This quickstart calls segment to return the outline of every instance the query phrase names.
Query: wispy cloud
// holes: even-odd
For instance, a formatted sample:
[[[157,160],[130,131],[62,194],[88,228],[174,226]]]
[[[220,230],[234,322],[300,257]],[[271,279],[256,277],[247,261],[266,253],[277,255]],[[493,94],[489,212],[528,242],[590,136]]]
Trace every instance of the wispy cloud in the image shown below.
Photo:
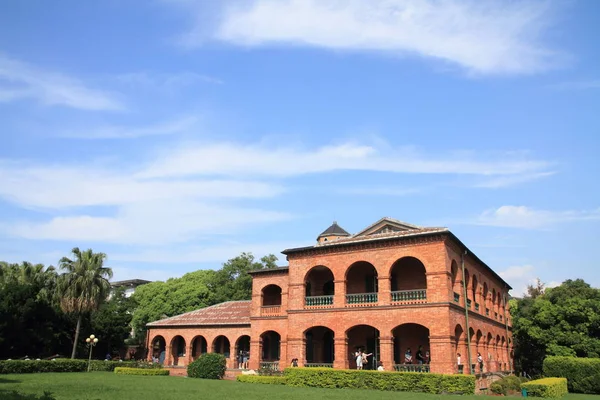
[[[59,132],[57,136],[66,138],[85,139],[93,140],[94,139],[130,139],[149,136],[170,135],[180,133],[191,130],[197,125],[199,118],[194,116],[189,116],[170,121],[157,123],[156,124],[142,127],[136,126],[121,126],[115,125],[89,129],[82,129]]]
[[[529,159],[522,156],[502,155],[495,158],[460,153],[447,155],[424,154],[412,148],[396,148],[378,147],[353,143],[345,143],[311,149],[292,147],[269,147],[258,145],[242,145],[234,143],[187,143],[182,147],[168,150],[139,174],[143,177],[186,176],[201,175],[238,176],[266,176],[283,177],[337,171],[374,171],[413,174],[460,174],[483,175],[509,175],[538,172],[549,167],[549,162]]]
[[[576,211],[572,210],[564,211],[538,210],[522,206],[505,205],[496,209],[488,210],[479,215],[472,223],[479,225],[528,229],[542,229],[549,228],[558,224],[571,222],[582,221],[600,220],[600,209],[585,211]]]
[[[474,187],[496,189],[504,188],[521,184],[530,182],[548,177],[557,173],[549,170],[548,172],[542,172],[518,175],[514,175],[493,177],[488,179],[484,180],[478,182],[473,185]]]
[[[229,3],[221,12],[211,13],[220,16],[212,33],[208,33],[206,18],[197,17],[196,23],[182,39],[186,46],[201,46],[209,37],[239,45],[252,47],[282,44],[319,47],[338,50],[375,51],[398,55],[413,55],[442,60],[462,67],[472,72],[485,74],[496,73],[532,73],[552,67],[558,62],[558,54],[542,43],[542,37],[552,22],[555,2],[526,0],[513,2],[462,0],[437,1],[433,0],[350,0],[346,1],[326,0],[255,0],[250,2]],[[193,2],[179,2],[198,15],[205,15],[206,11]]]
[[[389,186],[363,187],[354,187],[342,188],[337,191],[341,194],[349,195],[368,196],[385,196],[400,197],[413,195],[423,193],[425,190],[422,188],[409,188],[395,187],[393,185]]]
[[[88,88],[80,80],[58,73],[50,72],[26,63],[0,54],[0,102],[5,102],[23,99],[33,99],[47,105],[57,105],[86,110],[118,110],[123,108],[123,104],[118,100],[115,95],[104,91]]]

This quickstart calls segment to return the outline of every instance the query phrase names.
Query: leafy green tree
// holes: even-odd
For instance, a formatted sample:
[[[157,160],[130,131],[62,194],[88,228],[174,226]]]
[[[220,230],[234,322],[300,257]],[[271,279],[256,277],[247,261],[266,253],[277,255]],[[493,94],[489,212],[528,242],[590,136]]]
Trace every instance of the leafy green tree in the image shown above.
[[[93,313],[91,317],[89,333],[93,333],[100,338],[95,351],[97,357],[104,357],[107,353],[112,355],[122,347],[126,339],[130,336],[131,328],[132,313],[135,307],[135,301],[125,296],[125,288],[118,288],[112,294],[109,300],[101,304],[98,310]]]
[[[68,330],[73,326],[69,318],[65,316],[57,305],[52,295],[56,286],[57,275],[53,267],[45,267],[40,264],[35,265],[25,262],[18,264],[0,263],[0,358],[17,358],[27,355],[31,357],[44,357],[59,353],[63,354],[70,346]]]
[[[77,247],[72,250],[74,260],[64,256],[59,263],[61,270],[65,271],[58,280],[58,294],[62,310],[67,313],[72,313],[77,316],[77,322],[71,358],[75,358],[76,351],[83,315],[96,310],[107,297],[110,290],[109,280],[112,276],[112,269],[104,267],[105,253],[95,253],[90,249],[82,252]]]
[[[593,288],[582,280],[566,280],[558,287],[532,292],[536,297],[529,295],[520,300],[512,300],[511,311],[513,318],[513,334],[515,342],[515,359],[517,368],[526,371],[532,375],[540,375],[542,371],[542,361],[548,355],[555,355],[585,357],[600,357],[600,289]]]

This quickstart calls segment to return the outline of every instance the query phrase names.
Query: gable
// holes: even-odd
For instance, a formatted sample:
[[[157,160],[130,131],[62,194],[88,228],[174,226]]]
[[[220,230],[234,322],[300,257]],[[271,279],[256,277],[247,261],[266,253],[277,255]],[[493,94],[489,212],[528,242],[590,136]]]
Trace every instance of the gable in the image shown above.
[[[382,218],[382,219],[373,224],[362,231],[353,236],[355,237],[382,234],[405,231],[416,230],[420,228],[417,226],[405,223],[401,221],[389,218]]]

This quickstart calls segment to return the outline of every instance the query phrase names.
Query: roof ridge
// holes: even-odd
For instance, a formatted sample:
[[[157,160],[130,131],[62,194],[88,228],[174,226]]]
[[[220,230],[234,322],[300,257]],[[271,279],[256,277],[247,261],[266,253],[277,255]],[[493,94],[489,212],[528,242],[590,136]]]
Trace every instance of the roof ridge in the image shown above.
[[[190,311],[179,314],[165,318],[150,322],[147,325],[153,324],[170,320],[174,318],[180,317],[203,310],[211,309],[216,307],[217,306],[230,303],[239,303],[244,302],[251,303],[251,300],[228,300],[228,301],[217,303],[209,306],[203,307]]]

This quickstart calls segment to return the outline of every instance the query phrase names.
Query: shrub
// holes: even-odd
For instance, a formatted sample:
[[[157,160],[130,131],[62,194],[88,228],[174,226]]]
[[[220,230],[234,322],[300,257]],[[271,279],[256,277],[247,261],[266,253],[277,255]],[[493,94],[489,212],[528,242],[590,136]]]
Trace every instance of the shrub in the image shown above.
[[[286,385],[286,378],[283,376],[269,376],[247,375],[238,375],[236,379],[238,382],[249,383],[269,384],[280,385]]]
[[[600,394],[600,358],[583,358],[556,356],[550,356],[545,359],[543,363],[543,372],[546,377],[562,377],[567,378],[569,392],[592,394]]]
[[[521,387],[527,390],[529,396],[536,397],[556,398],[561,397],[568,393],[567,384],[567,378],[545,378],[543,379],[533,380],[522,384]]]
[[[512,392],[520,392],[521,388],[521,380],[519,377],[512,375],[503,378],[494,382],[490,386],[490,391],[496,394],[501,394],[506,395]]]
[[[199,358],[188,365],[187,372],[188,377],[208,379],[222,379],[226,369],[226,359],[222,354],[214,353],[204,353]]]
[[[328,368],[288,368],[284,371],[287,385],[299,387],[342,388],[373,389],[391,391],[402,391],[421,392],[437,394],[450,393],[473,394],[475,389],[475,377],[471,375],[447,375],[424,373],[402,372],[389,372],[354,370],[336,370]]]
[[[92,371],[99,371],[112,372],[115,368],[119,367],[138,368],[148,369],[149,368],[162,368],[162,365],[157,363],[151,363],[143,361],[112,361],[92,360],[90,366]]]
[[[10,360],[0,361],[0,374],[40,373],[47,372],[80,372],[87,371],[87,361],[83,360],[59,359],[55,360]]]
[[[141,368],[121,367],[117,367],[113,369],[115,374],[132,375],[158,376],[166,376],[170,374],[170,371],[165,369],[159,369]]]

